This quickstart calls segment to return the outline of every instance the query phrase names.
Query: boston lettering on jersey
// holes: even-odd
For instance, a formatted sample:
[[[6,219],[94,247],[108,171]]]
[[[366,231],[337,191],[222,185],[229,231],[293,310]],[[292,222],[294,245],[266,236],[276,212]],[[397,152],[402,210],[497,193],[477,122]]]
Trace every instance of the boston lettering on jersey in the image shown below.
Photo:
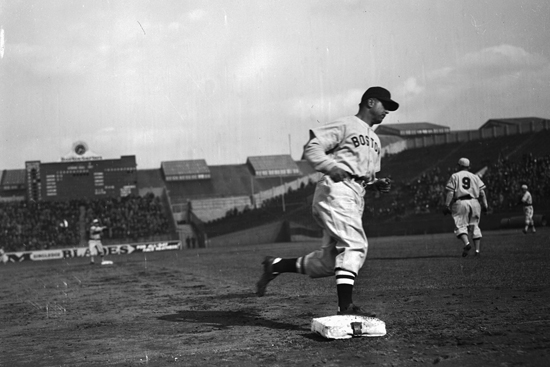
[[[368,136],[358,135],[359,136],[355,136],[351,137],[351,141],[353,142],[354,146],[354,147],[358,147],[362,145],[364,146],[365,145],[370,147],[374,149],[376,153],[380,154],[380,147],[379,147],[377,142],[375,142],[373,138],[369,138]]]

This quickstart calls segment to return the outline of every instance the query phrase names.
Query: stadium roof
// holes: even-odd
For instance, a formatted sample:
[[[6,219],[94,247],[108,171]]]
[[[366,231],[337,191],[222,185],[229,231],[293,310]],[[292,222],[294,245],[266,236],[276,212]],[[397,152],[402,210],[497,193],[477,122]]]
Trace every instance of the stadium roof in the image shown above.
[[[388,124],[378,125],[377,131],[381,128],[389,128],[400,131],[407,130],[433,129],[450,129],[449,127],[426,122],[416,122],[412,123],[406,123],[392,124]]]
[[[285,176],[263,177],[254,176],[250,171],[250,167],[246,164],[230,165],[210,166],[211,180],[177,181],[166,182],[166,187],[170,193],[170,197],[174,200],[180,201],[186,199],[195,199],[208,197],[212,198],[242,196],[250,196],[252,192],[256,193],[270,189],[276,186],[296,180],[296,176]],[[296,167],[300,172],[299,176],[306,176],[316,172],[307,161],[299,161],[294,163]]]
[[[418,122],[414,123],[388,124],[377,125],[376,133],[380,135],[414,136],[422,135],[435,134],[442,134],[450,132],[450,128],[446,126],[440,125],[424,122]]]
[[[0,184],[0,185],[4,186],[11,185],[21,185],[25,184],[26,170],[24,169],[14,169],[12,170],[4,170],[1,177]]]
[[[162,171],[167,175],[195,174],[205,173],[209,173],[210,171],[204,159],[200,159],[198,160],[189,160],[171,161],[167,161],[161,162]]]
[[[165,178],[169,181],[190,180],[195,180],[197,179],[202,180],[210,178],[210,169],[203,158],[198,160],[165,161],[161,163],[161,168]]]
[[[532,124],[539,125],[546,124],[550,124],[550,120],[536,117],[524,117],[520,118],[510,118],[494,119],[490,119],[484,124],[480,128],[480,130],[488,128],[504,126],[518,126]]]
[[[248,157],[247,161],[256,176],[269,176],[292,175],[301,175],[299,168],[290,155],[272,155],[270,156],[258,156]]]

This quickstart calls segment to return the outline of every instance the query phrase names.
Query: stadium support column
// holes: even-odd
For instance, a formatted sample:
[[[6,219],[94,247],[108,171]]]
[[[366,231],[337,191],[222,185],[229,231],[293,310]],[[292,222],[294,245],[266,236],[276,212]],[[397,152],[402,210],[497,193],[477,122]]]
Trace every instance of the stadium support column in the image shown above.
[[[85,207],[80,205],[79,210],[79,224],[80,246],[85,247],[86,245],[86,233],[85,212]]]
[[[254,191],[254,176],[252,175],[250,176],[251,188],[251,203],[254,209],[257,209],[256,202]]]
[[[286,185],[287,184],[283,183],[282,176],[280,176],[280,181],[282,189],[282,211],[284,212],[286,211],[285,204],[285,193]]]

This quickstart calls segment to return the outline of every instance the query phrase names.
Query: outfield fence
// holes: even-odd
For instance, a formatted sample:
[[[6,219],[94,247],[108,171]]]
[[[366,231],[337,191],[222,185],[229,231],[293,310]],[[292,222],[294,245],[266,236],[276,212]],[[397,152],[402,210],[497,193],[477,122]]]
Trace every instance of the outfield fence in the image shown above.
[[[33,261],[56,260],[67,258],[90,257],[91,253],[88,247],[77,247],[71,248],[44,250],[13,252],[9,252],[4,254],[2,261],[16,263],[24,261]],[[182,249],[182,241],[162,241],[160,242],[150,242],[130,244],[104,245],[103,247],[106,252],[104,256],[119,255],[125,255],[133,253],[143,253],[159,251],[178,250]],[[96,253],[92,256],[98,256]]]

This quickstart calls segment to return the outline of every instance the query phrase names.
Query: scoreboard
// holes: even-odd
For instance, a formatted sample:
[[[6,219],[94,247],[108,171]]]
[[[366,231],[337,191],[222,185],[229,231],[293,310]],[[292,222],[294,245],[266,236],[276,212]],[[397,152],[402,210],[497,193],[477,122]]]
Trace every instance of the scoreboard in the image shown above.
[[[132,194],[138,195],[137,180],[137,168],[135,156],[121,156],[121,159],[103,159],[66,161],[50,163],[42,163],[38,161],[26,161],[26,185],[27,199],[35,201],[55,201],[87,198],[89,199],[111,197],[123,197]]]

